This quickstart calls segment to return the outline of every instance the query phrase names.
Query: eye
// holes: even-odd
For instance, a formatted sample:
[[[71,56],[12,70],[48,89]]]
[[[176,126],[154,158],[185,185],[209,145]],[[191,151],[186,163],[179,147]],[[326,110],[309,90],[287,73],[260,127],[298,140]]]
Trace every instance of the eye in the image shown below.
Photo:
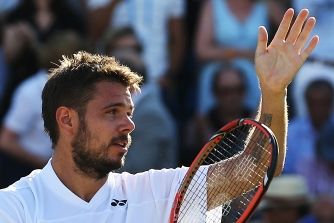
[[[118,111],[117,110],[116,108],[112,109],[111,109],[107,111],[107,113],[112,115],[116,115]]]
[[[133,118],[133,112],[129,112],[127,113],[128,117]]]

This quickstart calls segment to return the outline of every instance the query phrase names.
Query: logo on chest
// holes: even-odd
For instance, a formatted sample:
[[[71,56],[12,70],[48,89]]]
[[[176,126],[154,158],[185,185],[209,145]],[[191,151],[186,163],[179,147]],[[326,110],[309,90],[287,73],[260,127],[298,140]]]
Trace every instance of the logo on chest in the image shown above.
[[[111,206],[115,207],[118,206],[122,207],[127,205],[127,200],[122,200],[112,199]]]

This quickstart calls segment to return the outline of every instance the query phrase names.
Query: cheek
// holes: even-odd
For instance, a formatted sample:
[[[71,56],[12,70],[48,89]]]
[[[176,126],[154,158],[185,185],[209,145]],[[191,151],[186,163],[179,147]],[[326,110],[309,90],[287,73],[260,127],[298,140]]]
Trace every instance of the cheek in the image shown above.
[[[114,124],[106,122],[102,123],[97,123],[90,129],[91,141],[92,144],[104,144],[109,143],[111,139],[115,134],[115,124]]]

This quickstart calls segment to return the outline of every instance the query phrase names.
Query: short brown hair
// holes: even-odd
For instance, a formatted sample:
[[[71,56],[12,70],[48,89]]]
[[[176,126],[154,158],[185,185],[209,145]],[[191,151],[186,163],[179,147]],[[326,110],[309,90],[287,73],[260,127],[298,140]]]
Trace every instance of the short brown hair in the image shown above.
[[[72,108],[78,112],[81,116],[85,114],[86,105],[92,98],[94,94],[96,84],[103,81],[117,82],[129,88],[131,92],[139,91],[142,77],[132,71],[127,67],[119,63],[115,58],[101,55],[91,54],[83,51],[79,51],[70,58],[63,56],[63,59],[58,67],[50,70],[49,78],[43,89],[42,96],[42,114],[44,121],[45,130],[50,136],[54,148],[59,138],[59,131],[56,119],[56,111],[60,106],[64,106]]]

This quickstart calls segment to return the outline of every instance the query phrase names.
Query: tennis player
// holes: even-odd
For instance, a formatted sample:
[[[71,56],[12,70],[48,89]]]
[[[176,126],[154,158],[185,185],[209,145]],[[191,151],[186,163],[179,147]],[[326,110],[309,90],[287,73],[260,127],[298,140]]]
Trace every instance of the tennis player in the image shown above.
[[[45,223],[102,222],[167,222],[176,191],[186,171],[186,168],[151,170],[135,175],[125,173],[117,174],[112,172],[122,166],[131,141],[130,134],[135,127],[131,119],[134,108],[131,93],[139,90],[140,76],[121,65],[112,58],[80,52],[69,58],[64,58],[60,65],[51,72],[42,94],[42,111],[45,128],[52,140],[54,153],[47,165],[41,170],[37,170],[7,188],[0,191],[0,223],[20,223],[41,222]],[[257,73],[262,93],[262,101],[258,112],[260,120],[270,126],[278,139],[280,150],[279,165],[275,174],[280,175],[284,163],[287,120],[286,107],[286,89],[301,66],[318,43],[318,37],[314,35],[308,45],[306,43],[315,23],[315,18],[308,18],[308,10],[302,10],[292,25],[293,9],[288,9],[271,44],[267,46],[268,39],[265,27],[259,27],[259,36],[255,59]]]

